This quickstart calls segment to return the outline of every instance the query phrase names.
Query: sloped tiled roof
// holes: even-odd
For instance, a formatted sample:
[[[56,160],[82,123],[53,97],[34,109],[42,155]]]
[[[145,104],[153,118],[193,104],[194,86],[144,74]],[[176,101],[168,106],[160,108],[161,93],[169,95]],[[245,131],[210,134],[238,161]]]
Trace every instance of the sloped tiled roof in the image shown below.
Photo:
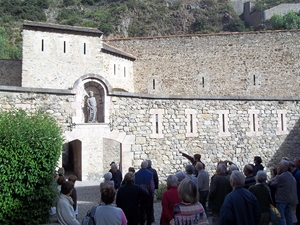
[[[52,30],[63,31],[78,32],[100,36],[104,33],[103,32],[95,28],[80,27],[78,26],[61,25],[57,24],[49,23],[38,22],[25,20],[23,24],[23,28],[27,29],[31,28],[38,29],[36,30],[41,29]]]
[[[136,60],[136,57],[130,54],[120,50],[110,45],[107,45],[109,44],[103,42],[103,44],[102,51],[118,55],[119,56],[124,57],[130,60]]]

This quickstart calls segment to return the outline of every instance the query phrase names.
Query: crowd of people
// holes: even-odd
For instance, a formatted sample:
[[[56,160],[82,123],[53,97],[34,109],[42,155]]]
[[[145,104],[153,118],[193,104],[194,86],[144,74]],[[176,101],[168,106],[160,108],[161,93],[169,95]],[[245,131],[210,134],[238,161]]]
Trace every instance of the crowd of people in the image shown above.
[[[161,202],[162,210],[159,220],[161,225],[204,225],[209,224],[207,215],[212,216],[211,224],[216,225],[270,225],[270,204],[274,205],[282,215],[278,221],[272,221],[272,225],[291,225],[300,224],[300,180],[300,158],[296,157],[293,162],[284,157],[276,168],[271,169],[271,179],[268,180],[263,166],[261,157],[255,155],[253,164],[247,164],[241,170],[232,162],[227,160],[219,162],[211,179],[205,168],[205,164],[201,161],[201,157],[198,153],[192,157],[184,153],[180,152],[184,157],[190,160],[191,164],[186,165],[184,172],[180,171],[167,177],[167,190],[163,193]],[[133,167],[129,168],[124,178],[116,163],[112,162],[110,171],[103,175],[104,181],[100,183],[100,204],[96,209],[94,220],[96,225],[138,225],[151,224],[155,221],[153,203],[155,192],[158,188],[159,182],[157,171],[153,169],[151,160],[146,160],[141,163],[141,167],[137,172]],[[74,186],[77,178],[72,174],[66,182],[63,169],[56,178],[60,194],[57,200],[56,211],[58,222],[65,225],[81,224],[75,219],[78,212],[76,190]]]

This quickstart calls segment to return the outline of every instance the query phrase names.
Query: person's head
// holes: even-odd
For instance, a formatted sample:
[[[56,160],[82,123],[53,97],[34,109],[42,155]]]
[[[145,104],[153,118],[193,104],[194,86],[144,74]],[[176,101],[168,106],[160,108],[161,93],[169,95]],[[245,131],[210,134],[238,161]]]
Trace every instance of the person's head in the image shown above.
[[[295,157],[294,159],[294,163],[297,168],[300,168],[300,157]]]
[[[64,176],[59,176],[57,180],[57,184],[60,185],[62,185],[66,180]]]
[[[274,178],[277,174],[277,168],[271,168],[270,173],[271,171],[271,177]]]
[[[65,172],[64,168],[62,167],[61,166],[58,170],[58,175],[60,176],[64,176]]]
[[[105,203],[105,204],[109,204],[113,203],[113,202],[115,199],[115,195],[116,193],[114,187],[110,186],[105,186],[105,187],[101,189],[101,201]]]
[[[112,165],[111,163],[111,169],[112,173],[115,173],[117,170],[118,169],[117,164],[113,163]]]
[[[253,176],[253,168],[250,164],[246,164],[248,165],[245,165],[243,171],[245,176],[248,177]]]
[[[294,162],[293,161],[289,161],[289,169],[292,173],[296,168],[296,166]]]
[[[196,162],[200,162],[201,158],[201,155],[199,154],[194,154],[194,159]]]
[[[217,167],[216,173],[219,174],[226,174],[227,170],[226,165],[222,163],[219,163]]]
[[[148,167],[148,163],[145,159],[143,162],[142,160],[141,167],[142,168],[147,168]]]
[[[243,172],[237,171],[235,169],[235,172],[234,170],[230,176],[230,183],[233,188],[243,187],[244,186],[245,178],[243,174],[241,173]]]
[[[135,177],[133,173],[132,172],[128,172],[128,174],[127,172],[124,178],[124,183],[127,184],[133,184],[134,182]]]
[[[194,173],[194,166],[189,164],[187,166],[186,164],[185,170],[186,174],[190,175]]]
[[[112,179],[112,173],[111,172],[108,172],[104,173],[103,177],[105,181],[108,181]]]
[[[180,185],[178,187],[178,194],[181,200],[186,203],[190,203],[194,204],[198,202],[199,200],[197,187],[194,181],[190,180],[192,179],[185,178],[185,179],[181,181]]]
[[[185,179],[185,175],[182,171],[178,171],[175,175],[176,176],[178,180],[178,184],[181,183],[182,180]]]
[[[280,174],[283,172],[288,171],[289,167],[289,162],[286,160],[282,160],[279,164],[277,169],[277,173]]]
[[[128,172],[135,173],[135,171],[134,167],[129,167],[128,170]]]
[[[61,193],[65,195],[69,195],[68,196],[71,194],[74,187],[74,183],[70,181],[64,181],[66,182],[62,183],[61,188]]]
[[[256,177],[256,182],[259,183],[265,183],[267,179],[267,177],[266,172],[265,172],[261,170],[257,172]]]
[[[261,157],[257,156],[255,156],[254,159],[254,164],[257,165],[262,163],[262,161]]]
[[[237,166],[235,164],[231,164],[229,167],[229,174],[233,173],[232,172],[232,171],[237,170],[238,171],[239,170]]]
[[[152,164],[152,161],[151,160],[147,160],[148,166],[148,168],[151,168]]]
[[[167,178],[167,186],[168,188],[176,186],[178,186],[178,178],[174,175],[169,175]]]
[[[203,163],[199,162],[197,162],[195,167],[197,171],[199,171],[203,169]]]
[[[71,174],[68,179],[68,181],[70,181],[74,183],[74,185],[77,180],[77,176],[73,174]]]

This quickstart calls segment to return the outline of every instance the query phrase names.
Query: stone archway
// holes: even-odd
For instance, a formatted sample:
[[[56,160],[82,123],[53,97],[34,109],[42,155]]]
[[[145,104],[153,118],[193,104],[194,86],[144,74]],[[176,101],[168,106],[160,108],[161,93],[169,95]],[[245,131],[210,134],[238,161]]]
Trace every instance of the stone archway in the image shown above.
[[[107,94],[111,92],[111,87],[106,79],[99,75],[93,74],[86,74],[78,79],[74,84],[73,91],[75,91],[76,95],[75,101],[72,108],[75,108],[75,116],[72,117],[72,122],[76,124],[80,124],[87,123],[87,118],[88,114],[87,109],[87,98],[89,97],[88,93],[91,91],[93,92],[96,99],[97,107],[97,123],[109,123],[109,104],[110,98]]]

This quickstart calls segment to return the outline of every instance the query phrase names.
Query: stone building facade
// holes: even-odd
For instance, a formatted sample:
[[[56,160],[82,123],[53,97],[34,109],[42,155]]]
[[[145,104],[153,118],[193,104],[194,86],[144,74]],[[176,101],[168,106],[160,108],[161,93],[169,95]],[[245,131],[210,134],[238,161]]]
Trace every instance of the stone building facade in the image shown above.
[[[2,109],[7,110],[16,107],[32,110],[42,108],[53,115],[63,126],[66,143],[63,147],[64,151],[60,163],[83,180],[98,180],[104,172],[108,170],[111,160],[119,163],[124,174],[130,165],[138,169],[142,160],[151,159],[161,178],[184,168],[188,161],[180,155],[179,150],[191,154],[200,153],[208,171],[213,175],[218,160],[231,160],[241,168],[248,163],[253,163],[254,155],[260,155],[267,171],[278,163],[283,156],[292,158],[298,155],[300,141],[299,110],[299,77],[300,71],[298,59],[300,47],[299,40],[300,31],[239,33],[207,35],[194,35],[163,37],[102,40],[102,33],[95,29],[64,26],[26,21],[23,30],[23,57],[22,66],[19,70],[5,69],[2,62],[0,71],[8,71],[1,74],[0,99]],[[88,123],[86,99],[88,91],[94,91],[97,102],[97,123]],[[12,74],[21,79],[14,84],[4,82]]]

